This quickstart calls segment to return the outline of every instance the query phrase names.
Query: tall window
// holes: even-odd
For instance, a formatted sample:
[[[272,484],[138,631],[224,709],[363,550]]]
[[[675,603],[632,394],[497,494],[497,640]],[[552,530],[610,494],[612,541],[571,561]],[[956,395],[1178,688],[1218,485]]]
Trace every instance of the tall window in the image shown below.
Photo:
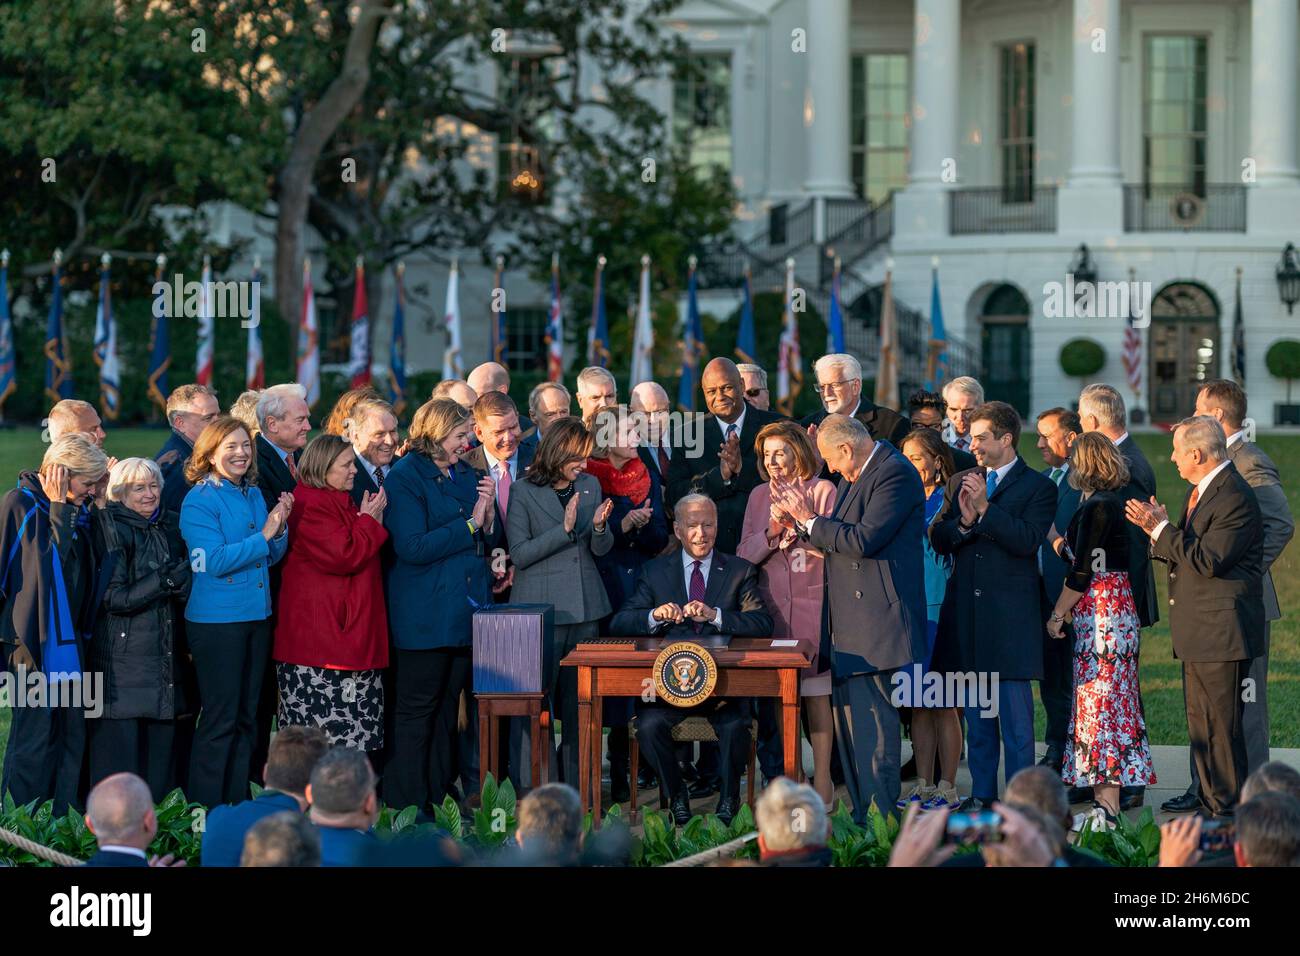
[[[507,352],[506,363],[511,373],[523,373],[532,372],[545,367],[544,337],[549,311],[547,307],[525,307],[521,308],[511,308],[507,311],[506,346]]]
[[[536,56],[519,56],[503,60],[498,85],[500,107],[513,111],[510,132],[501,136],[498,151],[498,182],[500,194],[536,202],[544,198],[544,148],[553,126],[545,116],[545,106],[549,99],[548,87],[550,80],[545,63]]]
[[[1035,133],[1035,48],[1033,44],[1021,42],[1002,46],[1000,50],[1000,82],[999,147],[1001,155],[1003,202],[1028,202],[1033,201]]]
[[[851,60],[851,162],[854,185],[859,196],[874,203],[882,202],[891,191],[906,186],[909,157],[908,146],[909,113],[908,108],[909,79],[907,54],[858,54]]]
[[[717,167],[729,173],[732,167],[731,94],[731,59],[728,53],[692,54],[687,64],[674,76],[673,129],[676,140],[688,146],[690,165],[698,167]]]
[[[1206,134],[1207,38],[1198,36],[1147,36],[1145,45],[1144,182],[1148,185],[1182,186],[1204,197],[1206,174]]]

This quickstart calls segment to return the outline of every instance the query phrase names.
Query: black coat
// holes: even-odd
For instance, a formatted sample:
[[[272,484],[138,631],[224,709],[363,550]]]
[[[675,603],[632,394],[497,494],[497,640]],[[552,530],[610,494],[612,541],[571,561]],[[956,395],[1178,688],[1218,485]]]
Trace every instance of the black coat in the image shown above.
[[[911,421],[896,411],[875,404],[864,395],[861,397],[857,413],[854,417],[865,426],[874,441],[887,441],[897,449],[901,449],[905,439],[912,429]],[[820,426],[829,413],[824,408],[803,418],[800,422],[805,428],[814,425]],[[824,463],[818,477],[833,482],[837,480]],[[957,470],[963,468],[962,464],[957,462]]]
[[[716,503],[718,514],[718,527],[715,548],[733,555],[739,545],[749,493],[763,481],[758,471],[754,442],[759,431],[769,423],[784,420],[784,416],[747,406],[739,439],[742,470],[728,482],[723,481],[720,470],[719,449],[723,442],[723,432],[716,417],[710,413],[703,415],[699,454],[692,458],[680,430],[673,437],[673,448],[667,480],[665,506],[671,513],[679,499],[690,493],[704,493]]]
[[[50,616],[51,598],[54,587],[52,556],[57,554],[71,605],[69,610],[84,668],[85,660],[82,637],[91,630],[103,582],[94,561],[88,528],[73,533],[78,510],[63,503],[50,503],[35,472],[24,472],[19,476],[18,487],[8,493],[0,504],[0,642],[4,647],[6,663],[17,642],[22,640],[38,669],[42,664],[42,644],[57,628]]]
[[[109,502],[96,518],[96,553],[109,576],[89,653],[94,667],[105,674],[105,718],[172,720],[184,707],[177,708],[177,692],[182,680],[184,610],[191,583],[191,569],[176,515],[163,508],[157,520],[146,519],[119,502]]]
[[[1061,593],[1065,578],[1070,569],[1066,562],[1049,546],[1045,544],[1041,547],[1042,563],[1042,579],[1047,612],[1049,615]],[[1068,470],[1057,487],[1057,502],[1053,522],[1057,532],[1069,540],[1067,533],[1071,520],[1079,506],[1082,493],[1069,484]],[[1050,472],[1050,468],[1045,470],[1044,474]]]
[[[757,568],[735,555],[720,553],[715,547],[707,576],[705,603],[722,611],[722,632],[707,623],[698,635],[691,622],[669,625],[652,631],[657,636],[689,640],[700,635],[723,633],[739,637],[765,637],[772,633],[772,620],[763,603],[759,589]],[[610,627],[614,635],[644,635],[652,633],[648,618],[653,609],[671,601],[681,606],[689,603],[682,554],[675,551],[649,561],[643,566],[634,592],[612,619]]]
[[[257,483],[265,501],[268,512],[278,504],[280,494],[287,492],[292,493],[296,483],[278,450],[260,434],[255,439],[258,475]],[[299,456],[295,451],[294,458],[296,464]]]
[[[958,527],[961,516],[956,494],[966,473],[984,475],[985,469],[956,473],[947,484],[944,504],[929,529],[930,543],[937,554],[953,555],[954,565],[941,610],[932,667],[935,672],[997,672],[1003,680],[1042,679],[1042,625],[1037,556],[1056,509],[1057,488],[1052,481],[1019,459],[996,488],[985,514],[966,535]]]
[[[192,453],[192,446],[180,433],[173,431],[154,459],[159,466],[163,480],[162,499],[163,507],[179,515],[184,498],[191,486],[185,476],[185,468]]]
[[[1149,554],[1147,536],[1138,525],[1129,524],[1130,552],[1133,561],[1130,577],[1134,600],[1141,627],[1153,626],[1160,619],[1154,573]],[[1147,503],[1156,493],[1156,478],[1152,468],[1131,434],[1117,445],[1130,472],[1130,482],[1120,493],[1125,500],[1135,498]]]
[[[1189,520],[1186,512],[1191,490],[1187,493],[1178,522],[1167,525],[1151,546],[1152,556],[1167,563],[1169,570],[1169,612],[1174,654],[1179,660],[1195,662],[1224,662],[1250,659],[1264,653],[1263,560],[1263,523],[1255,494],[1231,463],[1210,483]]]

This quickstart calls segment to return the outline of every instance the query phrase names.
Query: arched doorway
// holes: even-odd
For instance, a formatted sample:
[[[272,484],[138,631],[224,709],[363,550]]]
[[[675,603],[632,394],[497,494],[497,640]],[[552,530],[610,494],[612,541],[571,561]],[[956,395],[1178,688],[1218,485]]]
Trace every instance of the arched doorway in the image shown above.
[[[1181,282],[1168,285],[1154,296],[1151,308],[1149,398],[1152,421],[1159,423],[1176,422],[1193,413],[1197,391],[1206,380],[1218,377],[1220,332],[1218,303],[1208,290],[1196,283]]]
[[[1030,379],[1031,359],[1029,318],[1030,310],[1029,302],[1019,289],[1009,284],[1002,284],[993,289],[984,301],[980,311],[981,343],[983,374],[982,382],[987,399],[1004,401],[1014,406],[1026,418],[1030,410]]]

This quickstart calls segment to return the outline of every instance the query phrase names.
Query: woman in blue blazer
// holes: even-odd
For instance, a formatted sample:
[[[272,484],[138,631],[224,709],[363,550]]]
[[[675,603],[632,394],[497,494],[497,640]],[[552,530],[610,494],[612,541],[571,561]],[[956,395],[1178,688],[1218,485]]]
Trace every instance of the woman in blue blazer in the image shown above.
[[[201,714],[192,745],[187,796],[208,807],[247,800],[259,696],[272,642],[270,566],[282,558],[287,548],[286,521],[292,507],[292,495],[284,493],[269,514],[257,481],[256,457],[246,425],[231,416],[215,419],[200,434],[186,466],[186,479],[193,485],[182,503],[180,525],[191,558],[192,586],[185,613],[187,642],[199,683]]]
[[[475,608],[492,605],[489,556],[502,530],[494,526],[495,490],[492,479],[475,471],[459,457],[468,449],[472,427],[471,414],[451,399],[433,399],[417,410],[410,428],[407,453],[393,467],[383,483],[389,501],[383,518],[395,555],[385,575],[391,640],[394,648],[395,690],[392,751],[385,769],[385,801],[397,809],[414,805],[422,810],[441,804],[453,780],[459,696],[471,680],[472,615]]]

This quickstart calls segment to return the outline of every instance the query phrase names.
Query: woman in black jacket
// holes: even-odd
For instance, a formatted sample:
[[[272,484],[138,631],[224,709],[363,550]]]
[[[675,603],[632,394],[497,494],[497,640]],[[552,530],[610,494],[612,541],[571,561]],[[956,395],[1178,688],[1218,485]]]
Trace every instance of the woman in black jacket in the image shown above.
[[[99,513],[96,543],[109,578],[90,648],[92,669],[104,675],[103,714],[91,723],[90,750],[91,786],[113,773],[128,771],[145,778],[157,803],[177,784],[173,746],[178,712],[184,711],[183,677],[185,673],[184,610],[192,579],[189,560],[176,515],[162,506],[162,475],[156,463],[147,458],[127,458],[110,470],[106,507]]]

